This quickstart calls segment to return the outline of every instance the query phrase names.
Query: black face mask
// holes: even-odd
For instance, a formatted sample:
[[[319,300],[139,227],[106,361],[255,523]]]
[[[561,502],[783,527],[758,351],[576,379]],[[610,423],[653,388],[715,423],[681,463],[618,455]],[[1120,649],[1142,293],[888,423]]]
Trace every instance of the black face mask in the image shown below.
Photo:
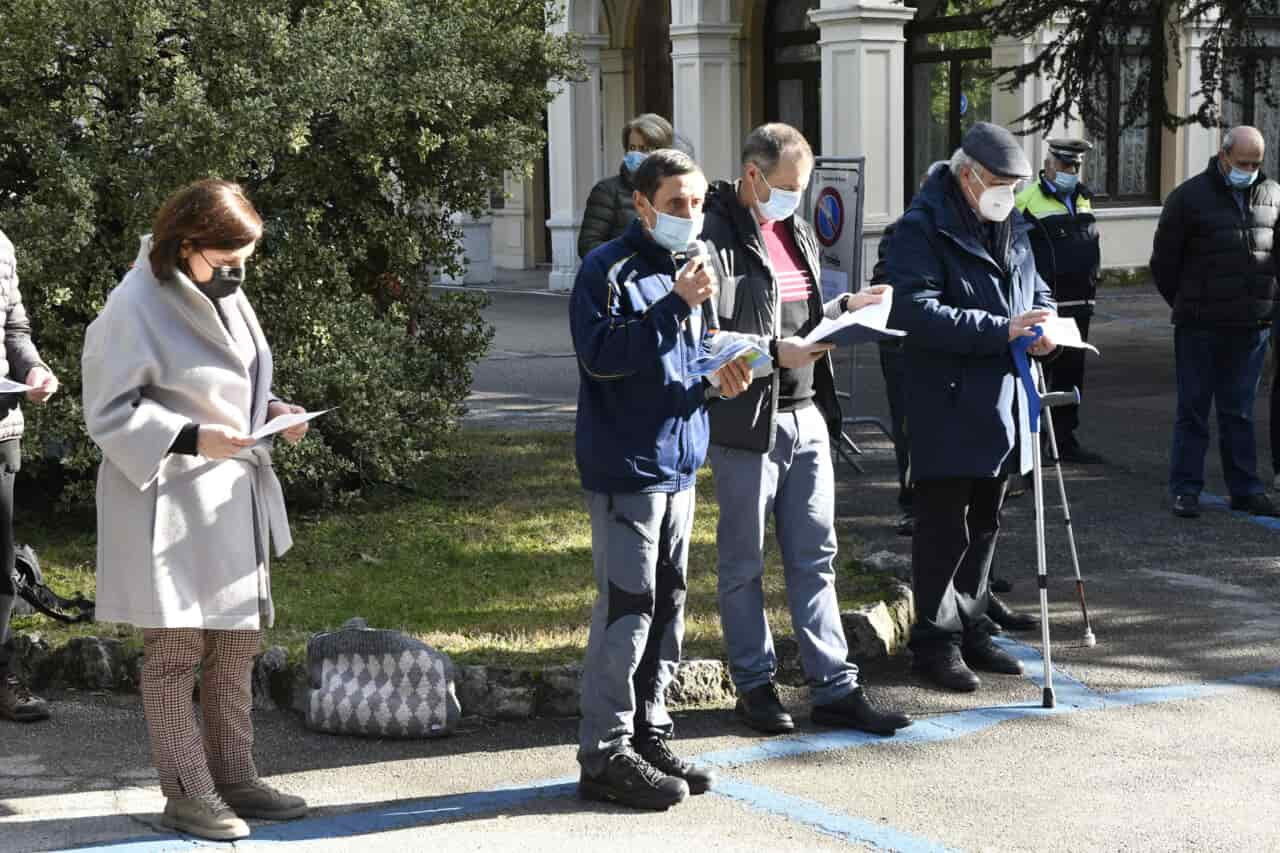
[[[201,256],[210,267],[213,274],[208,282],[196,282],[197,286],[208,296],[212,299],[221,299],[232,295],[240,288],[244,281],[245,271],[244,266],[215,266],[200,252]]]

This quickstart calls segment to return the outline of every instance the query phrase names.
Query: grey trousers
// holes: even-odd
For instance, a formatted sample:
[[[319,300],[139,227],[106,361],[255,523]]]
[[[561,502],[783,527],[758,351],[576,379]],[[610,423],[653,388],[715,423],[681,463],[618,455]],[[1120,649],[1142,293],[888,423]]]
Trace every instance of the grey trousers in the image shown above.
[[[629,747],[632,740],[671,736],[673,723],[665,707],[665,692],[677,672],[683,639],[687,556],[694,511],[694,488],[674,493],[586,494],[592,527],[592,547],[597,596],[593,611],[582,680],[579,763],[587,774],[600,775],[611,753]]]
[[[829,704],[857,688],[857,666],[847,661],[848,647],[841,620],[834,582],[837,540],[834,528],[834,477],[826,422],[816,406],[777,415],[775,447],[767,454],[712,445],[709,454],[720,511],[717,539],[719,562],[718,593],[720,616],[734,683],[739,695],[771,681],[777,668],[777,658],[763,605],[764,539],[768,516],[774,515],[792,624],[814,704]]]

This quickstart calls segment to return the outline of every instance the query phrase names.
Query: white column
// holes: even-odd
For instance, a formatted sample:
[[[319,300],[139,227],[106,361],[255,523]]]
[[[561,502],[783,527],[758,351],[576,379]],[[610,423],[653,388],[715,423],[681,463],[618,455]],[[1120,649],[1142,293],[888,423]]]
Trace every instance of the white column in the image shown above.
[[[810,19],[820,27],[822,114],[822,151],[829,156],[865,156],[864,225],[868,234],[876,234],[902,213],[905,159],[904,52],[904,27],[916,13],[914,9],[875,0],[823,0],[821,7],[810,12]],[[864,242],[864,259],[868,268],[875,257],[875,239]]]
[[[1167,192],[1190,177],[1204,171],[1210,158],[1219,151],[1221,143],[1221,133],[1217,129],[1205,128],[1197,124],[1191,124],[1182,131],[1185,135],[1178,170],[1172,185],[1162,188]],[[1189,26],[1184,29],[1182,41],[1185,53],[1182,59],[1182,71],[1186,86],[1186,103],[1181,105],[1181,111],[1188,115],[1195,113],[1201,106],[1203,99],[1199,92],[1202,84],[1201,67],[1201,57],[1205,39],[1212,22],[1204,21],[1196,25]]]
[[[671,36],[673,75],[673,124],[677,132],[688,138],[695,149],[695,155],[709,180],[730,179],[738,173],[739,154],[745,132],[742,114],[741,20],[735,3],[730,0],[672,0]]]
[[[593,185],[604,176],[601,50],[608,44],[608,37],[599,34],[599,0],[572,0],[564,20],[554,25],[553,32],[564,33],[570,27],[580,35],[580,49],[586,72],[585,80],[563,83],[548,109],[550,217],[547,221],[552,243],[552,271],[548,279],[551,290],[571,290],[578,269],[577,236],[586,199]]]
[[[614,48],[601,51],[601,69],[603,89],[603,155],[605,171],[616,170],[624,153],[621,143],[622,128],[635,114],[634,58],[632,49]]]

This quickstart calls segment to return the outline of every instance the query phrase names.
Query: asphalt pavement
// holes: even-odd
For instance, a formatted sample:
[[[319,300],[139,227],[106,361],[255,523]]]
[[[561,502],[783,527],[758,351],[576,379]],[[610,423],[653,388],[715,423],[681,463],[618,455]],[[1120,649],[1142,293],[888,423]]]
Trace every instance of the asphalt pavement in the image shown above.
[[[1029,665],[1026,677],[987,675],[975,694],[945,694],[916,680],[905,656],[864,663],[862,676],[875,701],[911,712],[918,722],[890,740],[812,727],[803,689],[785,696],[801,723],[796,736],[762,739],[737,724],[728,705],[677,713],[677,751],[716,763],[722,776],[716,790],[660,815],[580,802],[573,797],[575,720],[473,725],[441,741],[376,742],[314,734],[283,711],[256,714],[258,767],[281,786],[310,799],[313,816],[290,824],[257,823],[243,849],[493,851],[699,850],[1280,851],[1280,524],[1210,505],[1196,521],[1172,517],[1165,492],[1173,408],[1172,333],[1163,304],[1148,290],[1104,291],[1091,336],[1103,355],[1089,360],[1080,438],[1109,459],[1106,465],[1064,469],[1097,646],[1085,647],[1055,485],[1049,493],[1050,603],[1056,708],[1044,710],[1040,634],[1014,635],[1009,647]],[[60,693],[51,723],[24,726],[0,723],[0,852],[78,848],[118,851],[190,850],[204,845],[158,830],[159,795],[137,697]],[[471,427],[571,429],[576,382],[564,296],[498,290],[488,314],[499,330],[492,353],[475,372]],[[850,428],[864,473],[839,463],[838,519],[868,551],[909,552],[909,540],[894,535],[894,467],[888,443],[874,428]],[[1007,600],[1023,610],[1037,605],[1031,497],[1008,504],[997,559],[1000,573],[1015,581]],[[858,352],[852,413],[875,417],[886,413],[875,351]],[[1270,480],[1266,394],[1258,406],[1260,471]],[[1208,493],[1224,496],[1215,442],[1209,458]]]

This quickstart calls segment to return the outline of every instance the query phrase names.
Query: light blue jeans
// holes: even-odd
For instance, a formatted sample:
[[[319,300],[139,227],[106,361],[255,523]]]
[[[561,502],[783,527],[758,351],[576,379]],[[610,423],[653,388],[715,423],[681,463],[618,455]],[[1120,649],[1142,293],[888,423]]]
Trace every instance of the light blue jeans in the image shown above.
[[[711,445],[709,454],[720,511],[717,539],[719,562],[718,595],[721,622],[735,687],[740,695],[771,681],[777,668],[777,659],[765,611],[763,588],[765,527],[770,514],[774,515],[792,624],[814,704],[830,704],[857,688],[857,666],[847,661],[848,650],[835,589],[834,476],[826,421],[816,406],[810,405],[797,411],[777,414],[774,450],[768,454]]]

